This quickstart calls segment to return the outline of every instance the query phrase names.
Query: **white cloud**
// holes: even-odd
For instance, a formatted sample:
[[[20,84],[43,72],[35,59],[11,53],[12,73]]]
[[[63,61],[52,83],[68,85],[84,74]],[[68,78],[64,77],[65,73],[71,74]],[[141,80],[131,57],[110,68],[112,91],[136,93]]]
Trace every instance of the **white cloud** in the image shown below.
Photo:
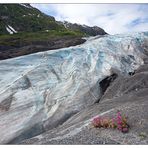
[[[57,20],[63,21],[65,20],[74,23],[85,24],[90,26],[94,26],[95,25],[101,27],[107,32],[111,34],[122,33],[134,31],[148,31],[148,4],[31,4],[34,6],[38,8],[45,13],[49,15],[53,15],[56,19]],[[135,24],[132,24],[133,20],[134,21],[138,19],[143,20],[147,20],[147,22],[142,21]]]

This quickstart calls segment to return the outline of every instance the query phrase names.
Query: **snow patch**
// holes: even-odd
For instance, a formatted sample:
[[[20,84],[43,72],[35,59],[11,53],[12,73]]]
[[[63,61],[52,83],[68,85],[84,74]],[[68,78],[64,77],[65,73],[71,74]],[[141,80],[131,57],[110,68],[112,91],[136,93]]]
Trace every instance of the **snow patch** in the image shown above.
[[[29,16],[34,16],[35,14],[28,13]]]
[[[7,26],[6,29],[10,34],[13,34],[13,30],[12,32],[11,29],[10,30]]]
[[[10,34],[17,33],[17,32],[12,26],[8,25],[7,27],[6,25],[6,29]]]
[[[64,27],[67,28],[67,25],[63,23]]]
[[[12,26],[8,25],[8,26],[14,33],[18,33],[17,32]]]
[[[18,4],[27,8],[31,8],[33,7],[23,4]]]

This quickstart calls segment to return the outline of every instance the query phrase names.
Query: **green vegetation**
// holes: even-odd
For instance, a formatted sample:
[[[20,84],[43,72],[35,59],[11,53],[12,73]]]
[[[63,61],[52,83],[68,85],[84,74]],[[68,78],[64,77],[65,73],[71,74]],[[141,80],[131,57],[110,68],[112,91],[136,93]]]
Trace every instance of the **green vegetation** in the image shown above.
[[[23,32],[15,34],[9,35],[1,35],[0,38],[0,45],[13,46],[19,46],[21,43],[21,45],[30,44],[33,42],[37,42],[40,41],[40,42],[44,41],[44,42],[56,39],[63,37],[80,37],[84,35],[85,34],[79,33],[81,32],[76,32],[67,30],[61,31],[52,30],[48,30],[48,31],[29,32]]]
[[[42,13],[38,10],[34,8],[27,8],[18,4],[0,4],[0,34],[4,34],[8,33],[6,30],[6,26],[9,25],[16,29],[19,32],[23,32],[23,31],[27,32],[31,32],[47,30],[65,30],[64,26],[60,24],[59,24],[55,21],[54,17],[48,16]]]

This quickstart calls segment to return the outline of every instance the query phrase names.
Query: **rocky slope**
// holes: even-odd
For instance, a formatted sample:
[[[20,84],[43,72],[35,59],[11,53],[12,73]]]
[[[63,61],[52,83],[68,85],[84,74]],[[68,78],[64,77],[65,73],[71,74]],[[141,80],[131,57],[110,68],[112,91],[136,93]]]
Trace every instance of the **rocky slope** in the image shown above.
[[[88,40],[88,41],[81,45],[50,51],[43,52],[6,60],[0,62],[0,81],[1,85],[0,90],[0,143],[7,144],[5,143],[54,144],[61,144],[65,143],[70,144],[93,144],[97,143],[128,144],[147,144],[147,109],[146,111],[148,94],[147,95],[148,79],[147,70],[148,36],[148,32],[109,36],[99,37],[95,37]],[[116,113],[117,110],[121,110],[129,116],[129,123],[131,127],[130,131],[127,135],[115,130],[94,129],[89,124],[92,117],[99,114],[111,116]],[[136,70],[140,65],[144,65],[137,70]],[[140,134],[144,135],[141,140]]]
[[[18,35],[22,37],[21,41],[17,39],[19,37],[17,36],[9,37],[0,41],[0,60],[2,60],[6,59],[20,56],[25,55],[42,51],[54,50],[55,49],[67,47],[71,46],[78,45],[85,42],[86,40],[76,35],[66,34],[68,35],[61,35],[54,37],[53,38],[51,33],[51,35],[49,35],[46,33],[42,33],[42,35],[45,35],[43,39],[39,38],[32,41],[30,41],[31,35],[29,34],[27,34],[23,39],[23,35]],[[37,38],[37,34],[36,33],[32,36],[36,35]],[[29,38],[26,37],[29,36]],[[47,35],[47,39],[46,37]]]

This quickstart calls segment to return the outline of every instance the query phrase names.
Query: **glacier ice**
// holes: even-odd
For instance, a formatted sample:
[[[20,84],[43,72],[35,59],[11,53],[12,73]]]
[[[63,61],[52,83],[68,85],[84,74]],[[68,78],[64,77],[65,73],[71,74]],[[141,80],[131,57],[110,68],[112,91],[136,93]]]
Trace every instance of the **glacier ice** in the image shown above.
[[[77,46],[55,50],[42,52],[0,61],[0,118],[0,143],[7,143],[21,135],[22,139],[28,138],[30,133],[24,134],[25,133],[35,126],[40,127],[37,132],[33,131],[36,134],[44,130],[53,128],[60,124],[71,115],[96,102],[100,95],[99,81],[112,74],[113,70],[117,70],[122,74],[127,74],[133,71],[143,64],[144,51],[143,44],[144,40],[148,41],[148,32],[143,32],[141,33],[133,33],[118,35],[106,35],[103,37],[98,36],[98,37],[88,39],[85,43]]]

